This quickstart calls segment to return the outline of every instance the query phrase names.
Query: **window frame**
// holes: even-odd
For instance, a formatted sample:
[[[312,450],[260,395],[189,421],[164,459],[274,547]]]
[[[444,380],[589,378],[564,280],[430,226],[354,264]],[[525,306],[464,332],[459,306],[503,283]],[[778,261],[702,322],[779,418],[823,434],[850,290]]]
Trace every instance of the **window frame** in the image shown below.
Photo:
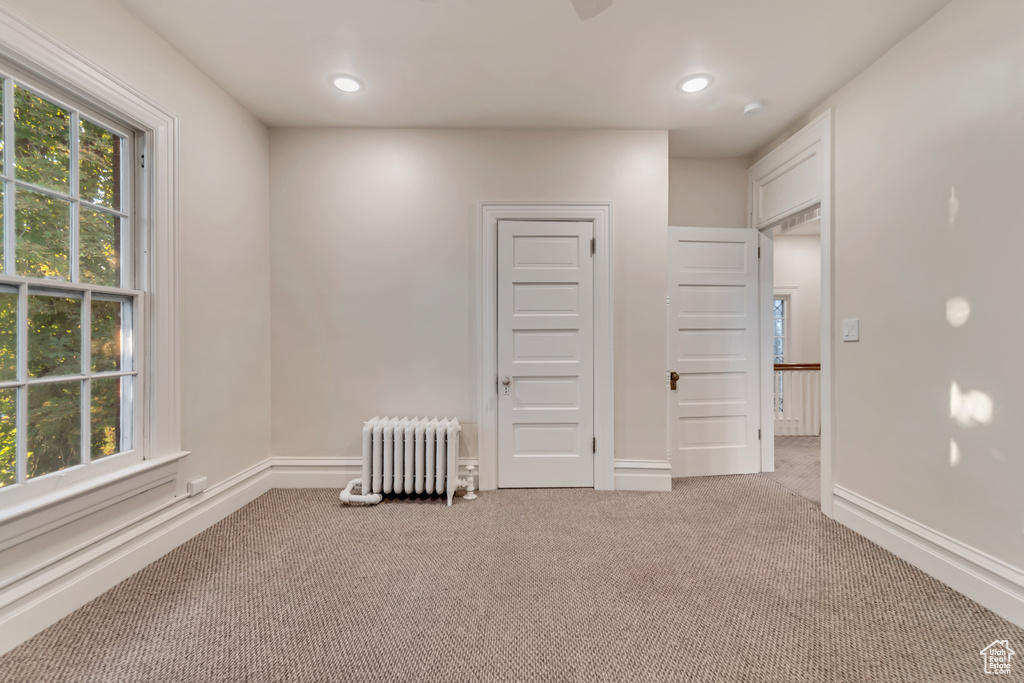
[[[788,295],[775,294],[773,297],[772,320],[773,330],[772,356],[775,364],[786,363],[788,346],[787,342],[789,335],[789,321],[790,299]],[[783,330],[781,335],[775,334],[775,321],[782,320],[783,324]],[[775,302],[782,301],[782,316],[775,316]],[[782,354],[776,354],[775,351],[776,346],[775,341],[782,338]]]
[[[127,176],[134,176],[135,241],[133,247],[135,344],[138,398],[134,451],[106,457],[84,468],[84,474],[63,470],[0,489],[0,550],[53,527],[57,519],[63,524],[124,499],[122,491],[130,488],[135,494],[175,479],[178,461],[189,453],[181,450],[178,314],[177,241],[177,117],[133,88],[0,7],[0,60],[15,79],[26,83],[30,91],[53,96],[61,105],[61,94],[74,103],[73,108],[88,111],[87,120],[134,130],[135,150],[123,160]],[[39,286],[61,289],[64,283],[39,280]],[[79,290],[90,285],[75,283],[72,288]]]
[[[778,357],[774,353],[774,340],[779,337],[774,336],[774,301],[779,300],[784,301],[783,318],[783,345],[782,364],[796,362],[800,358],[799,345],[798,312],[799,287],[788,287],[776,286],[773,291],[772,306],[772,359]],[[773,371],[773,381],[772,398],[773,408],[776,414],[780,415],[784,413],[785,397],[783,375],[783,371]]]
[[[79,119],[101,126],[125,139],[125,150],[121,160],[122,170],[122,195],[129,198],[119,209],[95,204],[101,212],[115,215],[133,222],[136,209],[136,187],[144,181],[134,160],[138,158],[137,144],[139,132],[119,121],[78,102],[71,96],[51,87],[23,69],[0,59],[0,76],[3,80],[3,103],[10,101],[14,109],[14,83],[34,95],[68,110],[72,113],[70,124],[72,131]],[[73,195],[18,179],[16,173],[5,174],[8,158],[15,159],[15,127],[11,121],[3,130],[5,155],[0,170],[0,178],[34,192],[77,204],[88,209],[94,205]],[[122,269],[127,269],[123,276],[121,289],[133,289],[123,286],[125,282],[138,285],[135,275],[136,264],[142,256],[135,247],[136,239],[132,229],[122,251],[132,257],[122,261]],[[15,236],[6,230],[6,224],[1,228],[5,231],[4,272],[9,275],[17,272],[15,266],[16,252],[10,248],[15,245]],[[4,213],[13,216],[16,210],[15,194],[9,198],[4,194]],[[70,157],[71,175],[77,179],[77,154],[73,150]],[[66,282],[71,283],[77,269],[71,267],[72,275]],[[78,226],[70,225],[73,232]],[[72,245],[77,247],[72,236]]]
[[[16,68],[0,62],[0,85],[4,93],[4,109],[14,111],[17,105],[14,99],[15,86],[69,111],[69,130],[73,139],[78,135],[76,128],[81,119],[107,128],[125,140],[120,169],[122,202],[120,207],[101,207],[102,212],[119,218],[121,222],[121,283],[116,287],[81,281],[79,220],[75,220],[83,207],[89,210],[92,204],[81,197],[78,173],[76,147],[72,145],[69,156],[69,185],[66,192],[37,185],[17,178],[14,120],[6,119],[4,130],[4,163],[0,170],[0,179],[10,191],[4,193],[4,272],[0,274],[0,285],[14,288],[18,296],[18,322],[18,379],[0,382],[0,389],[21,388],[16,409],[16,427],[19,434],[17,458],[17,483],[0,488],[0,505],[14,501],[23,501],[56,488],[61,479],[67,486],[143,459],[142,452],[136,446],[136,437],[144,434],[145,379],[138,366],[135,346],[145,322],[143,289],[135,287],[135,265],[142,256],[134,248],[138,226],[134,219],[138,168],[134,163],[137,132],[92,111],[59,92],[53,91]],[[80,381],[81,423],[80,462],[66,468],[27,479],[28,399],[29,387],[52,383],[68,383]],[[79,209],[71,211],[69,225],[69,251],[79,253],[69,260],[68,280],[54,280],[17,274],[16,193],[22,189],[52,197]],[[22,338],[27,334],[27,314],[30,296],[66,296],[81,299],[81,332],[82,368],[80,372],[41,378],[32,376],[27,370],[27,344]],[[131,447],[108,456],[110,464],[88,458],[91,405],[90,387],[94,377],[132,377],[130,394],[124,406],[131,414],[126,426],[131,436]],[[132,339],[124,357],[125,367],[115,373],[93,373],[84,352],[91,349],[91,302],[112,297],[131,300],[130,316],[123,328]]]
[[[774,364],[785,364],[788,348],[787,340],[789,329],[789,318],[791,307],[789,295],[776,292],[773,296],[772,303],[772,358]],[[784,386],[784,372],[775,370],[773,377],[773,408],[776,415],[783,414],[785,397]],[[775,335],[775,321],[783,320],[782,335]],[[775,316],[775,306],[778,301],[782,301],[782,316]],[[775,354],[776,341],[782,338],[782,354]]]
[[[775,286],[773,293],[773,304],[775,299],[782,299],[786,301],[785,326],[784,362],[788,363],[799,362],[801,357],[800,344],[799,305],[799,287],[781,286]],[[773,359],[776,354],[772,353]]]

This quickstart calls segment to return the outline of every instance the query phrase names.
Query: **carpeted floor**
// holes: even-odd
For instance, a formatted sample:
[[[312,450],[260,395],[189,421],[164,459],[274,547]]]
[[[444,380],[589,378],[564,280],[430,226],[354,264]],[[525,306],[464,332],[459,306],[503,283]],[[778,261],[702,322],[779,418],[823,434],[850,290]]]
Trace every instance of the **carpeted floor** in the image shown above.
[[[1024,632],[821,515],[815,506],[762,476],[677,479],[671,494],[577,490],[510,490],[485,493],[473,503],[458,498],[452,509],[433,501],[394,501],[374,507],[340,507],[335,490],[273,490],[0,659],[1,681],[543,681],[835,681],[986,681],[979,651],[997,638],[1022,651]]]
[[[775,471],[765,475],[794,493],[815,503],[820,507],[821,490],[820,483],[820,436],[775,436]]]

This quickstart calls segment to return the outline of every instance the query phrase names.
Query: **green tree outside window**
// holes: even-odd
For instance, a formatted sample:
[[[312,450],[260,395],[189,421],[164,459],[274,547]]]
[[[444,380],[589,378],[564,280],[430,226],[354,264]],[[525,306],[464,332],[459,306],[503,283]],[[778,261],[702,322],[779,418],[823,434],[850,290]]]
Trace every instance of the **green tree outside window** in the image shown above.
[[[0,487],[19,483],[18,446],[23,442],[25,480],[119,453],[126,445],[122,437],[126,394],[130,393],[134,372],[124,364],[126,334],[133,302],[131,295],[89,287],[125,288],[121,257],[128,217],[121,166],[127,140],[75,110],[69,109],[17,83],[0,89],[0,167],[4,176],[0,186],[0,238]],[[13,123],[14,150],[3,149],[3,131]],[[4,196],[14,196],[14,216],[4,216]],[[19,358],[19,334],[25,335],[26,358]],[[54,287],[53,282],[81,283],[83,288]],[[25,426],[26,434],[18,435],[18,422]],[[11,101],[4,101],[3,94],[14,92]],[[86,329],[91,343],[83,349]],[[18,407],[28,412],[19,421]],[[94,377],[93,373],[124,373]]]

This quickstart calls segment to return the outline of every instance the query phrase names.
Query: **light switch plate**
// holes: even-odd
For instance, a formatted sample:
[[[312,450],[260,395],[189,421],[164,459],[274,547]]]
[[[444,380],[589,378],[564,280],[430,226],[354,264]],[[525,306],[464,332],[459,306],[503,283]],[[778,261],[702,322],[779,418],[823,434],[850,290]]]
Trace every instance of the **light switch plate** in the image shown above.
[[[844,319],[842,322],[842,337],[844,342],[850,342],[859,341],[859,319]]]

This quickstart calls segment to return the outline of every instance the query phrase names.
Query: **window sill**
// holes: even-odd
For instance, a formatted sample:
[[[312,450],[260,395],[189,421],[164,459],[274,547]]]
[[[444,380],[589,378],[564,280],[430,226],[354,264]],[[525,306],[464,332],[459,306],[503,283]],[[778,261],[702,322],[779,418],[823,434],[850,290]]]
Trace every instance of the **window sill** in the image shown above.
[[[145,460],[103,475],[35,497],[31,500],[13,505],[0,510],[0,552],[35,537],[157,487],[176,481],[179,461],[190,453],[183,451],[159,459]]]

